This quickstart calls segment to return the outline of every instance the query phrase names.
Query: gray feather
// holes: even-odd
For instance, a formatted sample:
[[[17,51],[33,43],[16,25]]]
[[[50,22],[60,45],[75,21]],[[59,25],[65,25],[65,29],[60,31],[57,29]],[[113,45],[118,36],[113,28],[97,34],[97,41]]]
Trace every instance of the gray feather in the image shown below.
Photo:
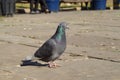
[[[29,59],[27,60],[31,59],[31,60],[35,57],[39,58],[41,60],[46,62],[53,61],[60,57],[61,54],[65,51],[66,47],[66,36],[65,31],[67,27],[67,24],[64,22],[63,22],[59,24],[57,29],[54,35],[48,40],[37,50],[33,56],[27,58]]]

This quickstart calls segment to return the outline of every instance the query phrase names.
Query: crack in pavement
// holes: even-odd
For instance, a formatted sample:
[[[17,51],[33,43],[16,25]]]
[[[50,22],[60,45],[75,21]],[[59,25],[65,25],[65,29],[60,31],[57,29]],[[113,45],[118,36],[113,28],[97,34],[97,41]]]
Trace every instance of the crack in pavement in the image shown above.
[[[100,57],[88,56],[87,55],[88,58],[101,60],[113,62],[120,63],[120,61],[109,59],[104,58]]]
[[[42,40],[40,44],[39,44],[39,40],[35,40],[34,38],[34,40],[30,38],[18,37],[19,36],[5,35],[6,34],[2,35],[2,37],[0,34],[0,40],[1,42],[5,42],[13,44],[15,43],[16,44],[27,46],[37,48],[41,47],[40,46],[41,43],[42,45],[43,41]],[[118,60],[109,59],[100,57],[93,56],[80,54],[74,54],[70,52],[64,52],[66,53],[70,54],[68,55],[74,57],[82,56],[86,56],[87,58],[101,60],[113,62],[120,63],[120,61]],[[13,39],[8,39],[11,38]],[[18,40],[15,40],[16,39]]]
[[[92,56],[80,54],[74,54],[69,52],[65,52],[70,54],[70,56],[74,57],[83,56],[81,57],[86,57],[90,59],[94,59],[107,61],[113,62],[120,63],[120,61],[116,60],[110,59],[99,57]]]

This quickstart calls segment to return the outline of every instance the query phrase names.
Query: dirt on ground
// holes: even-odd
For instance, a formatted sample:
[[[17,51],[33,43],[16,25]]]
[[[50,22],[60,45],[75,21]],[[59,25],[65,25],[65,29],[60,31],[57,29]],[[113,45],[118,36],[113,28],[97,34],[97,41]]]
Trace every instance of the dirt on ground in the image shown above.
[[[15,14],[14,17],[0,17],[0,80],[120,80],[120,10],[111,10],[95,11],[91,11],[87,10],[89,11],[64,11],[56,13],[46,14]],[[57,64],[61,65],[61,67],[53,68],[49,68],[45,65],[40,65],[40,63],[45,64],[47,63],[40,61],[34,62],[38,64],[27,65],[25,66],[20,66],[22,60],[27,56],[32,54],[48,39],[53,35],[57,27],[60,22],[66,22],[70,25],[69,26],[70,29],[66,31],[67,37],[67,48],[62,56],[57,60],[56,61]]]

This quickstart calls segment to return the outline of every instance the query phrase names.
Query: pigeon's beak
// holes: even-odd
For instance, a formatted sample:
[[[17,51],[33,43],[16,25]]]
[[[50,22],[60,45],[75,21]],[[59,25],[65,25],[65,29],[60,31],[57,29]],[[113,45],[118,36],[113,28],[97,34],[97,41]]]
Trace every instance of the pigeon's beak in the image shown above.
[[[69,29],[68,25],[67,27],[66,25],[66,29]]]
[[[65,28],[68,29],[69,29],[68,23],[67,23]]]

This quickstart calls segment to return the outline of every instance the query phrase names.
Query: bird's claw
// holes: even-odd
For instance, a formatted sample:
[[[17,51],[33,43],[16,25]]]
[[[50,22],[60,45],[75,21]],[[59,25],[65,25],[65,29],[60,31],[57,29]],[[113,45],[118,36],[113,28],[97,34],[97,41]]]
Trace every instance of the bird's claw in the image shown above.
[[[50,68],[54,68],[59,67],[61,66],[53,62],[48,62],[49,65],[47,66]]]

